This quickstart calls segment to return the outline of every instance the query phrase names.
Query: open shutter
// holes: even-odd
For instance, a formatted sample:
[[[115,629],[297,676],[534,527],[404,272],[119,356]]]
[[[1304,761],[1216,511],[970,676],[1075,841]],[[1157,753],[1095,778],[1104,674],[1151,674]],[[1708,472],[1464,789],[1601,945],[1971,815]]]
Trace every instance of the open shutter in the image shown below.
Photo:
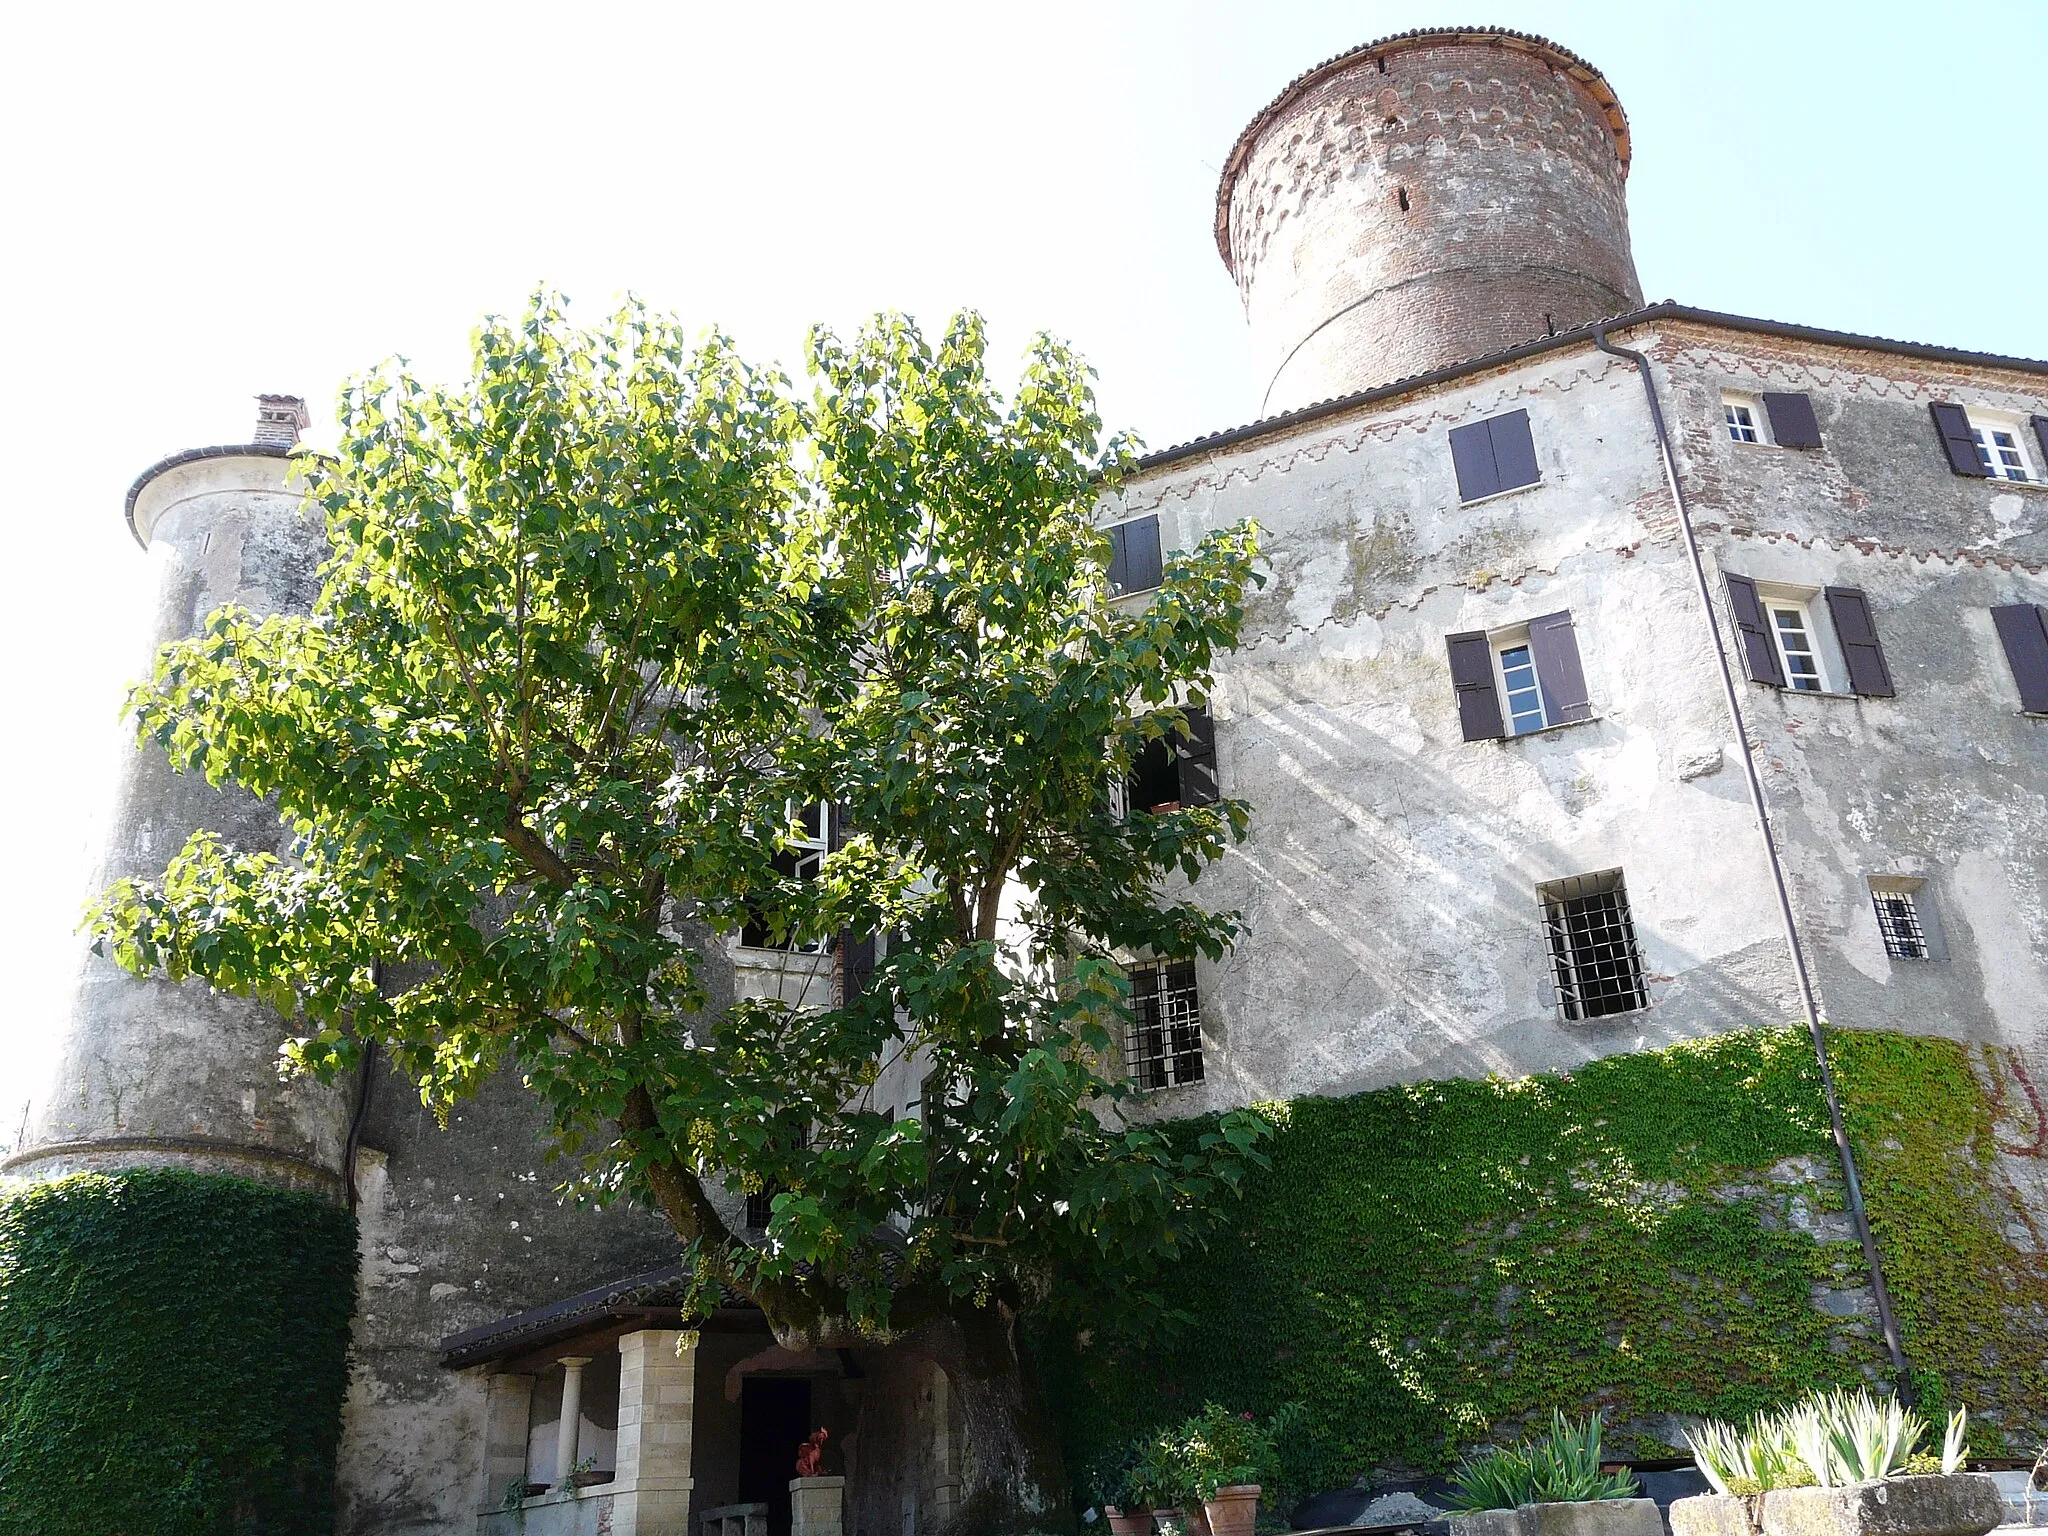
[[[876,964],[876,939],[872,933],[862,933],[846,930],[841,933],[843,1007],[867,992]]]
[[[1861,696],[1892,697],[1895,691],[1874,625],[1866,596],[1859,588],[1829,587],[1823,593],[1848,672],[1851,691]]]
[[[1488,422],[1482,421],[1451,429],[1449,436],[1461,502],[1472,502],[1497,493],[1502,487],[1496,470]]]
[[[1592,712],[1570,612],[1564,611],[1531,619],[1529,626],[1530,651],[1543,701],[1545,718],[1551,725],[1591,719]]]
[[[1747,675],[1753,680],[1782,688],[1787,685],[1777,649],[1755,582],[1747,577],[1725,574],[1731,609],[1741,639]]]
[[[2031,603],[1993,607],[1992,616],[2020,694],[2023,709],[2032,713],[2048,713],[2048,629],[2041,608]]]
[[[1112,545],[1108,576],[1111,592],[1117,595],[1129,590],[1128,574],[1127,524],[1116,524],[1106,530]]]
[[[2037,473],[2040,478],[2048,479],[2048,416],[2035,415],[2030,417],[2029,422],[2035,436],[2040,456],[2036,464]]]
[[[1526,410],[1515,410],[1487,420],[1499,488],[1505,490],[1536,483],[1540,478],[1534,451],[1532,430]]]
[[[1818,449],[1822,444],[1810,397],[1803,393],[1764,393],[1761,398],[1769,419],[1773,441],[1780,447],[1802,449]]]
[[[1965,409],[1956,403],[1930,402],[1930,411],[1947,453],[1952,471],[1959,475],[1982,478],[1989,474],[1980,458],[1972,429]]]
[[[1134,520],[1124,525],[1126,532],[1127,585],[1121,590],[1132,592],[1152,590],[1160,585],[1163,569],[1159,520],[1156,514]]]
[[[1220,797],[1215,748],[1215,728],[1213,718],[1207,709],[1189,708],[1185,713],[1190,738],[1180,745],[1178,765],[1181,803],[1186,806],[1213,805]]]
[[[1466,741],[1504,738],[1505,732],[1494,676],[1492,648],[1485,631],[1447,635],[1446,641],[1463,736]]]

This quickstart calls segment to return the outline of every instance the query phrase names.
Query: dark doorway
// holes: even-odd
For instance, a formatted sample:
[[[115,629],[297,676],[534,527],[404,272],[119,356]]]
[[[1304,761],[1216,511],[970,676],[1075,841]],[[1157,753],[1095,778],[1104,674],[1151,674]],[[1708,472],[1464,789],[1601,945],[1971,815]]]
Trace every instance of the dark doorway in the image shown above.
[[[806,1378],[747,1377],[742,1382],[738,1501],[767,1503],[769,1536],[790,1536],[792,1518],[789,1482],[794,1477],[797,1452],[814,1428],[811,1422],[811,1382]]]

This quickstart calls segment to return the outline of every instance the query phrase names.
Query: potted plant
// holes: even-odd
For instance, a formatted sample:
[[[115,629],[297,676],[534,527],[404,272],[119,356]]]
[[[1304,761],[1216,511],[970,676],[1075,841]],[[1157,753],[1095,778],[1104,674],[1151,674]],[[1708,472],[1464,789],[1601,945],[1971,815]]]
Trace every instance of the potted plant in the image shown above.
[[[1670,1517],[1675,1536],[1977,1536],[1994,1528],[2003,1519],[2003,1502],[1991,1478],[1965,1472],[1967,1414],[1959,1407],[1947,1421],[1939,1455],[1919,1448],[1932,1431],[1924,1418],[1894,1399],[1861,1391],[1817,1393],[1787,1409],[1758,1415],[1741,1428],[1712,1420],[1688,1437],[1697,1465],[1715,1492],[1673,1502]]]
[[[1186,1446],[1176,1427],[1149,1434],[1139,1441],[1133,1467],[1127,1478],[1127,1498],[1149,1500],[1152,1518],[1160,1536],[1206,1536],[1206,1530],[1189,1520],[1189,1508],[1199,1512],[1200,1508],[1187,1458]]]
[[[1663,1536],[1663,1521],[1653,1500],[1642,1498],[1628,1473],[1601,1470],[1601,1422],[1597,1414],[1576,1422],[1554,1409],[1549,1433],[1509,1448],[1492,1450],[1467,1458],[1453,1475],[1452,1517],[1459,1536]]]
[[[1286,1411],[1262,1421],[1249,1412],[1234,1413],[1212,1402],[1181,1427],[1180,1434],[1190,1483],[1211,1536],[1253,1536],[1263,1487],[1273,1482],[1277,1474],[1276,1436],[1287,1418]],[[1191,1509],[1190,1528],[1195,1528]]]
[[[1102,1508],[1114,1536],[1150,1536],[1153,1522],[1153,1490],[1140,1461],[1141,1442],[1134,1441],[1100,1455],[1085,1471],[1087,1491]]]

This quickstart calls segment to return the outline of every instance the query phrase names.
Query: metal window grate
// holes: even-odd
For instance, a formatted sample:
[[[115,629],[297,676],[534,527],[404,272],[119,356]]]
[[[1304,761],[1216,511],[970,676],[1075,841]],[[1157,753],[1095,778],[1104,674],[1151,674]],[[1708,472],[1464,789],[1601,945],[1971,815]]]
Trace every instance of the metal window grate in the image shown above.
[[[1873,899],[1879,928],[1887,955],[1892,958],[1928,959],[1927,939],[1913,896],[1907,891],[1873,891]]]
[[[1540,888],[1560,1005],[1565,1017],[1572,1020],[1609,1016],[1648,1006],[1641,959],[1619,870],[1549,882]]]
[[[1199,1082],[1204,1078],[1199,1007],[1193,962],[1169,961],[1132,967],[1132,1015],[1126,1038],[1126,1068],[1137,1087],[1148,1090]]]

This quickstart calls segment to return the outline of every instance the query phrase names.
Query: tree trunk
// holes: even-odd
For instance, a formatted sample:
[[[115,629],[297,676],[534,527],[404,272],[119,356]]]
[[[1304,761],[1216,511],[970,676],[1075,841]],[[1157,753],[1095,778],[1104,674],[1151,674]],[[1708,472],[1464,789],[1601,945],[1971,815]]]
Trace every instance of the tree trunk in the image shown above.
[[[1074,1528],[1058,1428],[1034,1373],[1017,1343],[1015,1311],[999,1301],[980,1309],[966,1304],[917,1330],[905,1345],[933,1361],[946,1373],[953,1402],[959,1406],[963,1425],[960,1501],[942,1536],[1011,1536],[1028,1531],[1067,1532]]]

